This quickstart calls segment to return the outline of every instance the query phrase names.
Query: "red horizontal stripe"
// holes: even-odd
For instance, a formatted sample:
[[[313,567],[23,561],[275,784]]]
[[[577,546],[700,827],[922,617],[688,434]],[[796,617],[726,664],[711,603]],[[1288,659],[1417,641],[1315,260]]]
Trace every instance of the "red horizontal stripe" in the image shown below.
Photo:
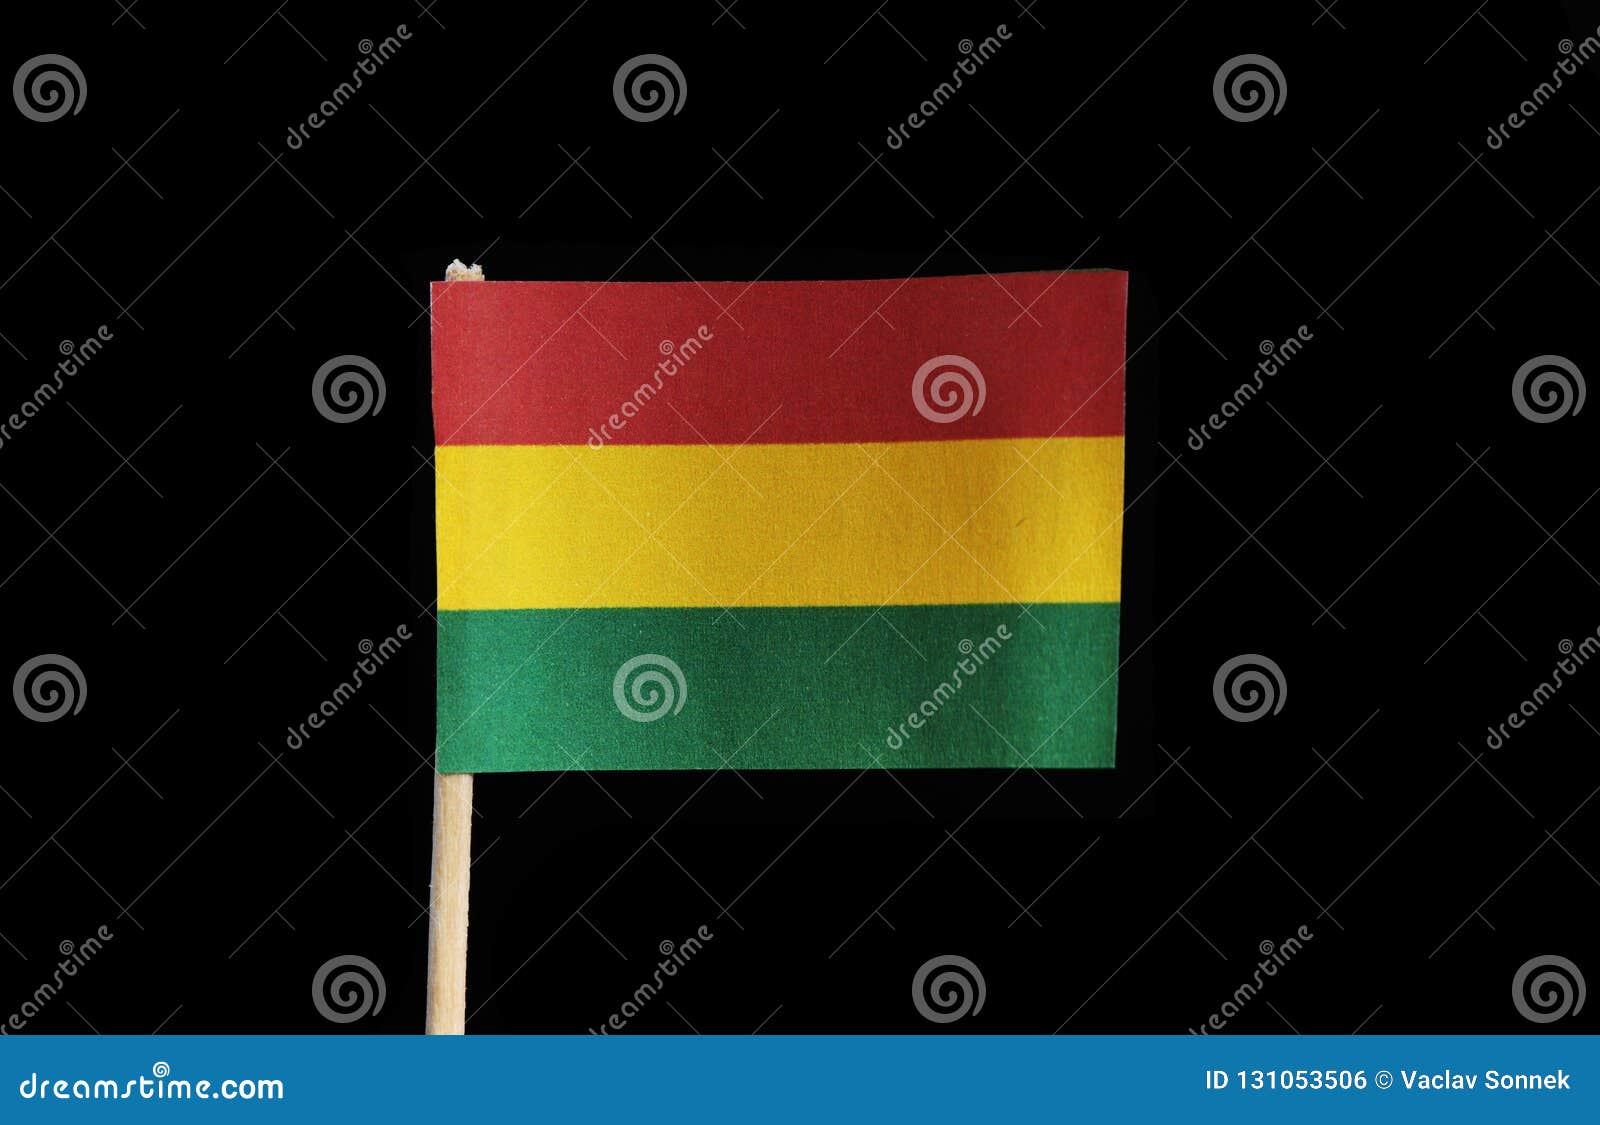
[[[1122,435],[1126,274],[1114,271],[1021,273],[893,280],[739,283],[454,282],[433,286],[434,413],[437,444],[648,444],[881,441]],[[913,402],[913,379],[926,362],[946,354],[966,358],[983,377],[982,403],[954,422],[931,421]],[[941,385],[935,372],[923,390],[933,414],[960,403],[955,382]],[[678,355],[691,338],[698,349],[672,373],[658,370],[668,352]]]

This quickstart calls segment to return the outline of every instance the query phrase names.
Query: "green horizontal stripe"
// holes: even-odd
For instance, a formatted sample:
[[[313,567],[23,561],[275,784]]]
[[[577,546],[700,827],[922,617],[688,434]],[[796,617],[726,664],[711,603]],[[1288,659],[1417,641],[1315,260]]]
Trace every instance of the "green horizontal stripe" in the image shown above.
[[[570,769],[805,769],[1008,767],[1106,767],[1114,764],[1119,604],[1059,603],[1025,607],[1013,604],[739,609],[727,612],[709,608],[452,611],[439,612],[437,766],[441,772],[560,771]],[[683,690],[669,668],[655,682],[636,680],[661,662],[645,661],[618,684],[619,669],[640,656],[665,656],[681,671]],[[624,713],[622,703],[642,716],[668,702],[659,718],[638,722]]]

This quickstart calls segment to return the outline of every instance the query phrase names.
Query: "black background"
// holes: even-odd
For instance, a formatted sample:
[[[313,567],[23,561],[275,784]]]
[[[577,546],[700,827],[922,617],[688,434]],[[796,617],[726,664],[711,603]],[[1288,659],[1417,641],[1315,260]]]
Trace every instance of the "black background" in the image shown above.
[[[83,669],[82,713],[42,725],[0,706],[0,1019],[50,977],[58,946],[107,925],[115,938],[26,1027],[35,1032],[398,1031],[422,1028],[431,791],[433,564],[426,286],[457,255],[501,278],[680,280],[889,276],[1097,265],[1132,273],[1120,763],[1114,773],[503,775],[477,783],[469,1031],[579,1031],[598,1026],[652,974],[656,947],[708,925],[715,938],[627,1028],[660,1032],[932,1031],[908,995],[916,967],[938,953],[968,956],[986,977],[987,1004],[950,1031],[1179,1031],[1198,1026],[1251,977],[1259,947],[1307,926],[1315,938],[1234,1018],[1229,1032],[1539,1031],[1512,1004],[1512,975],[1530,957],[1557,953],[1595,974],[1600,670],[1584,670],[1500,750],[1483,738],[1600,619],[1593,407],[1541,426],[1513,408],[1512,373],[1542,353],[1600,372],[1593,327],[1600,290],[1600,87],[1590,66],[1494,153],[1484,139],[1600,20],[1596,5],[1275,3],[802,6],[385,4],[176,7],[113,1],[9,13],[4,73],[47,51],[72,57],[88,83],[81,111],[46,124],[0,106],[0,405],[8,414],[50,376],[59,346],[107,326],[115,339],[0,451],[0,668],[59,652]],[[313,409],[311,374],[341,352],[369,356],[387,379],[382,413],[338,426]],[[387,983],[383,1010],[340,1028],[318,1015],[309,987],[319,965],[343,953],[369,957]],[[648,51],[672,57],[688,82],[681,113],[638,124],[617,111],[610,84],[623,61]],[[287,751],[284,734],[350,673],[358,648],[406,624],[418,638],[305,747]],[[1245,124],[1219,113],[1210,85],[1223,61],[1249,51],[1271,56],[1287,79],[1281,112]],[[1241,652],[1269,655],[1288,685],[1281,713],[1243,725],[1218,713],[1212,674]],[[1252,372],[1260,344],[1304,326],[1313,342],[1201,452],[1184,440]],[[1012,40],[897,152],[884,139],[955,66],[959,43],[1003,24]],[[356,66],[359,42],[404,25],[412,38],[297,152],[285,138]],[[1549,1030],[1593,1029],[1593,1005]]]

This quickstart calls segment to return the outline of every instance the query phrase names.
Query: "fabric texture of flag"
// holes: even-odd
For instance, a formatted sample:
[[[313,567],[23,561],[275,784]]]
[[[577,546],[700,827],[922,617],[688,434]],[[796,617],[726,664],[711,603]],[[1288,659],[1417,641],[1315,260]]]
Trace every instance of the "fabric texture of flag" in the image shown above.
[[[443,282],[433,288],[433,362],[438,566],[437,768],[443,773],[526,770],[933,767],[1102,767],[1114,765],[1122,528],[1126,274],[1112,271],[1070,271],[871,281],[715,283]]]

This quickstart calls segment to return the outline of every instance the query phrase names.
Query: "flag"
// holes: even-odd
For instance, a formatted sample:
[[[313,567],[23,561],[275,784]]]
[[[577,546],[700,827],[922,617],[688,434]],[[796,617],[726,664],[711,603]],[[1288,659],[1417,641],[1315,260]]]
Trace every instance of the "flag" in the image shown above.
[[[442,282],[432,289],[438,589],[437,767],[442,772],[626,769],[945,767],[1105,767],[1114,764],[1122,519],[1126,274],[1108,270],[859,281],[710,283]]]

